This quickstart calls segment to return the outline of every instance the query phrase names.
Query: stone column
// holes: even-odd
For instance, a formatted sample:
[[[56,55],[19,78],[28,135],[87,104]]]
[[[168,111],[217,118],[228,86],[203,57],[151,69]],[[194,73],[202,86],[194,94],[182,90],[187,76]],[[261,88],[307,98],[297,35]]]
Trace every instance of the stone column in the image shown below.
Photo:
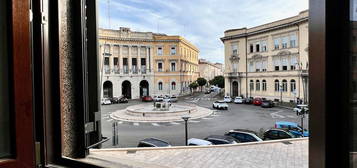
[[[122,56],[123,45],[119,45],[119,73],[122,74],[123,74],[123,54]]]
[[[136,47],[138,48],[137,63],[137,68],[138,74],[141,74],[141,46]]]
[[[132,74],[132,63],[131,50],[132,46],[130,44],[128,47],[128,64],[129,74]]]
[[[150,65],[150,72],[153,73],[154,69],[154,64],[153,66],[154,62],[154,53],[153,55],[154,51],[154,48],[150,46],[149,49],[150,53],[149,51],[148,57],[150,58],[150,63],[149,61]]]

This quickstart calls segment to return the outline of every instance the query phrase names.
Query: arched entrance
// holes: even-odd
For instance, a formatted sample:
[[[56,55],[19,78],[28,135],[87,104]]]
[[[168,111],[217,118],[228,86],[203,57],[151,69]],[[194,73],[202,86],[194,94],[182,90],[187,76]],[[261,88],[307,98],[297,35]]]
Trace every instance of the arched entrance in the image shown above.
[[[129,99],[131,99],[131,84],[130,82],[126,80],[126,82],[125,80],[122,84],[122,95]]]
[[[148,81],[144,80],[143,79],[140,83],[140,97],[144,96],[148,96],[149,94],[149,85]]]
[[[239,82],[235,81],[233,82],[232,83],[232,97],[234,97],[238,96],[238,83]]]
[[[103,83],[103,97],[105,98],[109,98],[113,97],[113,86],[112,82],[108,81],[107,81]]]

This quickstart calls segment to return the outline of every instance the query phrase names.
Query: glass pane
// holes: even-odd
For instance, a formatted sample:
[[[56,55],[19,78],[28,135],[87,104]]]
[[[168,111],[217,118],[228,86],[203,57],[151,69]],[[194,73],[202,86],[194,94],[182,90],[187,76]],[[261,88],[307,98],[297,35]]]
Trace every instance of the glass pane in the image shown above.
[[[11,154],[10,123],[9,100],[9,87],[8,80],[9,82],[8,69],[8,65],[9,59],[8,61],[7,40],[7,30],[6,26],[7,18],[6,14],[7,8],[6,1],[1,1],[0,4],[0,60],[0,158],[9,157]]]
[[[355,167],[357,162],[357,135],[355,131],[356,129],[357,131],[357,84],[357,68],[356,63],[357,59],[357,43],[356,39],[357,35],[357,0],[351,0],[350,8],[351,14],[350,12],[351,26],[351,51],[350,55],[351,71],[351,83],[350,88],[352,92],[351,100],[352,106],[352,122],[350,122],[352,125],[351,133],[352,135],[352,140],[350,152],[351,152],[351,163],[352,163],[351,167]]]

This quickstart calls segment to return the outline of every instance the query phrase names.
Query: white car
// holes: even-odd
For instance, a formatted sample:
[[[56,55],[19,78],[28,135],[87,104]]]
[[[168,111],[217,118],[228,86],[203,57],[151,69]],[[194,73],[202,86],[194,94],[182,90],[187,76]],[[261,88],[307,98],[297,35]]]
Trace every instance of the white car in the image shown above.
[[[159,101],[163,101],[163,97],[159,96],[154,96],[153,99],[153,101],[158,102]]]
[[[190,146],[206,146],[213,145],[212,142],[201,139],[193,138],[191,138],[189,139],[187,144]]]
[[[302,108],[304,108],[306,113],[308,113],[309,112],[308,105],[304,104],[299,104],[292,110],[297,113],[297,114],[301,112]]]
[[[232,102],[232,98],[229,96],[225,96],[224,98],[224,102],[228,103]]]
[[[224,101],[215,101],[212,106],[214,108],[219,109],[223,109],[227,110],[228,108],[228,104]]]
[[[101,100],[101,104],[103,105],[107,105],[112,104],[110,100],[111,99],[104,98],[102,99]]]
[[[241,97],[235,97],[234,102],[234,103],[238,104],[242,104],[243,102],[243,98]]]
[[[175,96],[171,96],[170,98],[170,102],[177,102],[178,100],[179,99]]]

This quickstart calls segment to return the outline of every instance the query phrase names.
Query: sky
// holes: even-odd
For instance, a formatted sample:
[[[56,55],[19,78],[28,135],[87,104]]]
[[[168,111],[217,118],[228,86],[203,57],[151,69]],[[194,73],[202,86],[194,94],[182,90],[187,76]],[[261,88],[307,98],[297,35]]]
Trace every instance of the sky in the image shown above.
[[[224,30],[246,27],[248,28],[271,22],[293,16],[297,15],[301,11],[308,9],[308,0],[99,0],[99,27],[104,28],[119,29],[119,27],[128,27],[133,31],[138,31],[159,33],[163,33],[169,35],[178,35],[182,36],[200,49],[199,57],[214,62],[224,63],[224,46],[220,39],[224,34]]]

